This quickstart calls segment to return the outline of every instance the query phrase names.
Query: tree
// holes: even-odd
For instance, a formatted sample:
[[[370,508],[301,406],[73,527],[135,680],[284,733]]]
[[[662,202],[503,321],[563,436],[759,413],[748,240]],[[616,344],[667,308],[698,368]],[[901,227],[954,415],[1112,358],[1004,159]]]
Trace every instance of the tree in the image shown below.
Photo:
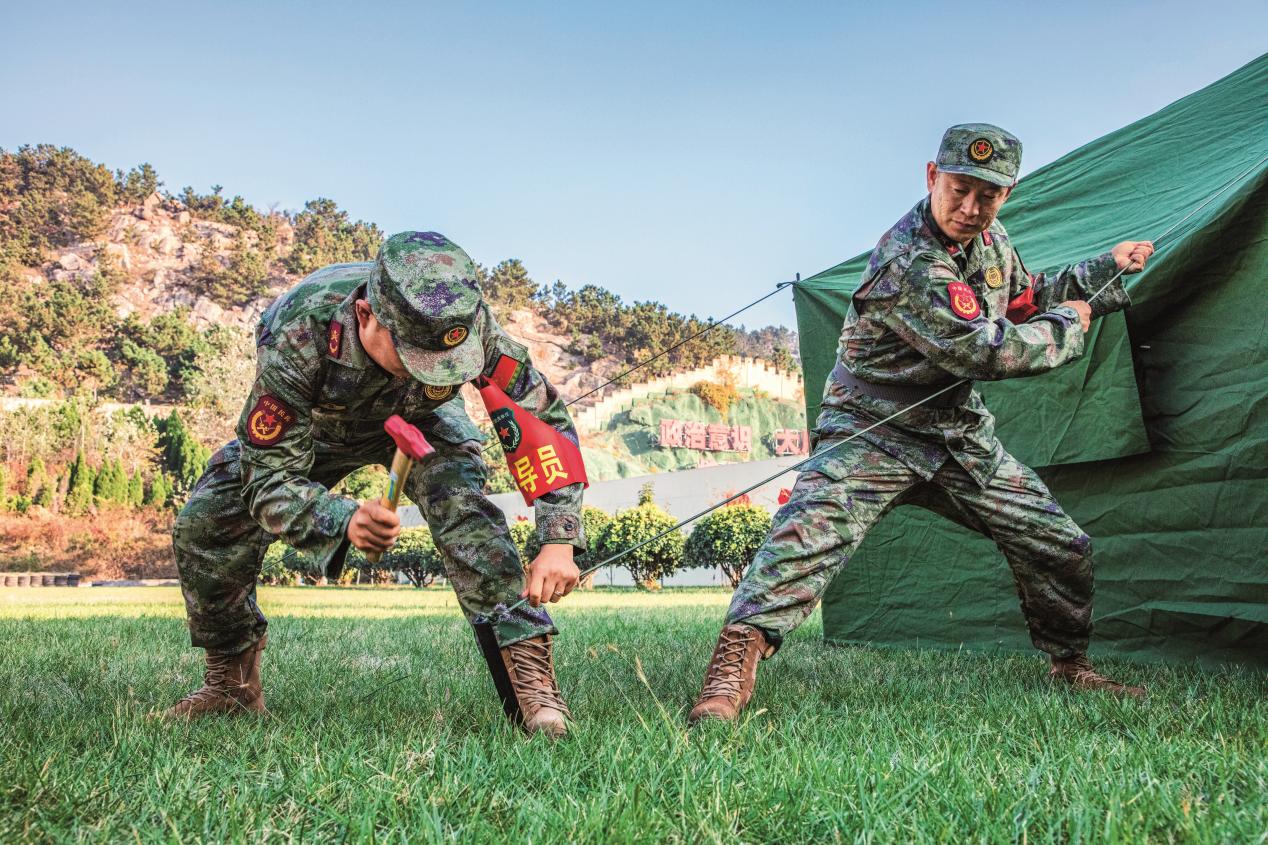
[[[159,509],[166,507],[172,495],[171,485],[167,478],[166,474],[160,471],[153,476],[150,487],[146,494],[143,504],[148,507]]]
[[[93,503],[93,494],[95,475],[92,468],[88,465],[82,451],[77,451],[74,463],[71,465],[69,484],[64,506],[67,513],[71,515],[81,515],[89,510]]]
[[[507,259],[497,265],[487,279],[481,281],[482,292],[486,300],[498,307],[509,310],[528,308],[538,296],[538,285],[530,278],[520,259]]]
[[[120,170],[116,172],[116,181],[117,189],[120,199],[131,202],[140,203],[157,191],[162,184],[154,168],[147,161],[125,173]]]
[[[681,532],[672,530],[676,524],[676,520],[653,502],[650,482],[641,490],[638,507],[617,512],[603,531],[597,548],[602,558],[607,558],[648,543],[621,558],[621,563],[627,568],[635,582],[646,589],[659,589],[658,581],[680,568],[685,540]],[[653,542],[647,542],[663,532],[669,532]]]
[[[304,210],[293,217],[295,242],[283,265],[292,273],[305,274],[331,263],[366,261],[372,259],[383,239],[382,232],[374,225],[361,221],[351,222],[346,211],[341,211],[332,199],[320,198],[306,202]]]
[[[13,154],[0,149],[0,266],[13,262],[34,267],[43,261],[45,250],[60,248],[94,238],[104,230],[117,199],[117,188],[113,174],[104,166],[93,162],[67,147],[40,144],[36,146],[22,146]]]
[[[382,564],[386,568],[403,573],[415,587],[425,587],[434,582],[435,578],[445,574],[445,569],[443,556],[436,546],[428,526],[402,530],[394,547],[383,555]]]
[[[121,504],[126,503],[127,491],[127,481],[121,465],[117,460],[107,460],[104,463],[94,482],[94,496],[98,502]]]
[[[47,507],[51,502],[51,494],[48,498],[48,505],[43,500],[47,491],[51,492],[46,465],[42,457],[34,457],[28,465],[24,490],[27,497],[31,499],[33,503]]]
[[[733,505],[713,511],[698,522],[685,544],[684,557],[694,567],[721,568],[730,581],[733,588],[738,586],[748,565],[759,550],[770,530],[772,516],[763,508],[751,505]]]
[[[133,472],[128,481],[127,496],[126,501],[129,506],[135,508],[140,508],[144,502],[144,485],[140,470],[138,469]]]
[[[159,423],[159,447],[162,453],[163,466],[172,477],[176,491],[183,494],[190,489],[201,475],[210,456],[210,450],[200,444],[187,429],[178,411],[173,410],[168,417]]]

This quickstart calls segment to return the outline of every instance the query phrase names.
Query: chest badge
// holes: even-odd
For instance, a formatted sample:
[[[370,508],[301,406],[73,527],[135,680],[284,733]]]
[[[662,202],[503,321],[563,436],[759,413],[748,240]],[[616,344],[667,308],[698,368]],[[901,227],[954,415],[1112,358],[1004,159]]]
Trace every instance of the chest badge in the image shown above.
[[[449,398],[453,393],[453,386],[442,386],[424,385],[424,393],[427,398],[433,401],[443,401]]]
[[[965,283],[956,281],[949,283],[947,288],[951,309],[957,316],[967,320],[974,319],[980,315],[981,311],[973,290]]]
[[[1004,281],[1003,274],[999,267],[992,266],[985,269],[985,282],[988,287],[992,289],[998,289],[1003,285]]]

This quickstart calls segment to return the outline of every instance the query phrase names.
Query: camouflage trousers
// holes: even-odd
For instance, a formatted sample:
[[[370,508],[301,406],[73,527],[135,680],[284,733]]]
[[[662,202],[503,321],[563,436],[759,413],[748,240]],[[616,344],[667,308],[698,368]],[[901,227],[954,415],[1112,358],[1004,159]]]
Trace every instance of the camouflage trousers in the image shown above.
[[[840,440],[824,440],[815,452],[822,455],[800,474],[788,502],[776,513],[771,531],[734,594],[726,621],[761,627],[776,648],[784,636],[807,618],[834,576],[847,564],[869,529],[891,509],[902,504],[914,504],[939,513],[992,539],[1003,553],[1012,571],[1034,646],[1059,658],[1086,651],[1090,634],[1093,584],[1090,538],[1065,514],[1035,472],[1008,454],[985,488],[981,487],[951,458],[928,481],[888,454],[861,440],[849,442],[826,454],[821,454]]]
[[[242,499],[238,441],[232,441],[214,454],[174,524],[173,543],[193,646],[234,654],[257,642],[265,634],[267,623],[256,602],[256,582],[267,547],[276,539],[252,519]],[[445,560],[446,574],[468,619],[491,614],[497,605],[514,603],[525,586],[522,564],[502,512],[482,493],[487,471],[476,440],[452,445],[434,437],[428,438],[437,451],[414,466],[404,490],[419,507]],[[365,464],[390,463],[395,444],[384,434],[355,447],[329,447],[318,442],[310,479],[329,487]],[[494,628],[501,646],[556,630],[546,611],[525,605],[508,616],[494,615]],[[322,565],[327,572],[341,568],[343,548]]]

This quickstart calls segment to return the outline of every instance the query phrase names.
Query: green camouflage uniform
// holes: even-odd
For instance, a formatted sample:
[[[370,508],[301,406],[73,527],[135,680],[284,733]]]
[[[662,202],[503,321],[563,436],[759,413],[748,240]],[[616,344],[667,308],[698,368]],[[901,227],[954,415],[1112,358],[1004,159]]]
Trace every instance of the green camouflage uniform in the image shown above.
[[[359,503],[329,491],[345,475],[367,464],[390,464],[396,446],[382,426],[395,413],[419,428],[437,451],[415,464],[404,490],[420,508],[445,559],[447,575],[468,618],[491,614],[496,605],[514,602],[524,587],[523,569],[503,515],[483,493],[487,471],[480,449],[482,435],[466,414],[458,389],[465,382],[498,370],[514,400],[576,441],[574,427],[557,392],[531,364],[525,347],[506,335],[479,296],[473,263],[462,250],[435,233],[404,233],[387,240],[374,263],[334,265],[313,273],[268,307],[257,326],[257,377],[237,426],[237,438],[215,453],[174,524],[174,548],[194,645],[222,652],[240,652],[263,637],[267,625],[255,602],[255,583],[266,547],[277,538],[310,556],[325,574],[337,575],[348,547],[346,528]],[[583,487],[577,483],[541,497],[535,503],[537,534],[542,543],[566,543],[585,549],[580,512]],[[403,362],[414,377],[396,378],[377,365],[360,345],[354,303],[367,298],[377,318],[392,332]],[[526,606],[510,614],[494,615],[500,646],[556,630],[546,612]]]
[[[1087,650],[1093,589],[1090,539],[1059,506],[1035,472],[1008,454],[995,436],[994,419],[976,390],[959,387],[960,401],[948,407],[919,406],[835,449],[842,440],[914,403],[866,394],[865,387],[843,385],[839,371],[871,385],[916,388],[917,399],[960,380],[996,380],[1042,373],[1079,358],[1085,347],[1077,311],[1057,303],[1092,297],[1117,271],[1109,252],[1051,274],[1029,275],[998,220],[965,248],[944,237],[935,224],[926,197],[883,236],[874,251],[847,314],[837,353],[837,372],[829,376],[816,428],[817,446],[734,596],[726,621],[760,627],[774,646],[808,616],[835,574],[847,563],[871,526],[897,504],[917,504],[993,538],[1011,566],[1034,644],[1059,658]],[[1020,159],[1020,144],[1001,130],[977,124],[949,129],[938,167],[1010,185]],[[1090,304],[1095,317],[1131,304],[1119,280]],[[997,173],[984,174],[967,155],[968,145],[986,139]],[[1017,325],[1004,316],[1019,297],[1033,304],[1034,317]]]

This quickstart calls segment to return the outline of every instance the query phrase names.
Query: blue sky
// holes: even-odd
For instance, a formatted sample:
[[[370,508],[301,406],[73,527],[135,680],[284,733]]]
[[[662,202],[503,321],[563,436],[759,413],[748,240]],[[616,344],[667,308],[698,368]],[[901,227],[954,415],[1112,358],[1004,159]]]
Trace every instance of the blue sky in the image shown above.
[[[1227,74],[1263,52],[1268,5],[1260,3],[694,4],[690,3],[410,4],[262,2],[128,4],[66,2],[6,9],[0,41],[0,147],[42,142],[68,145],[115,168],[154,163],[169,190],[218,184],[262,207],[296,208],[321,195],[390,232],[416,227],[443,231],[485,264],[519,256],[538,282],[597,283],[632,301],[652,298],[700,316],[725,314],[799,272],[808,276],[863,250],[923,194],[923,168],[947,124],[976,121],[996,122],[1023,138],[1026,172]],[[779,295],[744,319],[794,325],[791,295]]]

